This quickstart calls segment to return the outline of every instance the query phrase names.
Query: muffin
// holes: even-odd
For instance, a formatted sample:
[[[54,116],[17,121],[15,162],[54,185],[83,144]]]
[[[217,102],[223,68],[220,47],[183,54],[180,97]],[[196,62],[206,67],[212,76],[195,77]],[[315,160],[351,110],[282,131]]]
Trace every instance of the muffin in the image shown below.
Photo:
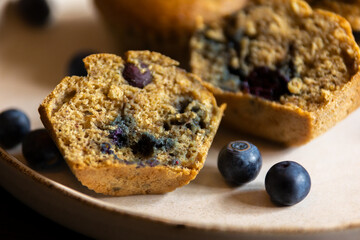
[[[123,59],[113,54],[97,54],[88,56],[84,60],[88,73],[87,77],[72,76],[64,78],[45,99],[39,108],[41,119],[64,157],[70,169],[82,184],[98,193],[119,196],[138,194],[156,194],[168,192],[187,184],[195,177],[203,166],[209,149],[220,122],[225,106],[218,107],[214,95],[204,87],[199,78],[177,67],[178,62],[156,52],[142,51],[128,51]]]
[[[151,50],[160,52],[180,61],[186,68],[188,65],[188,41],[196,26],[197,18],[202,17],[205,22],[214,20],[231,13],[239,9],[245,4],[246,0],[173,0],[169,1],[159,0],[154,0],[150,1],[146,0],[94,0],[100,14],[109,27],[110,31],[118,42],[120,51],[133,50]]]
[[[300,145],[305,143],[326,131],[358,107],[360,102],[359,97],[360,86],[359,77],[360,53],[351,31],[350,24],[339,15],[324,10],[314,10],[304,1],[274,0],[270,1],[252,1],[243,9],[229,17],[207,24],[201,25],[191,40],[191,63],[192,71],[201,77],[220,103],[228,103],[224,118],[227,126],[287,145]]]
[[[351,25],[356,41],[359,42],[360,38],[360,1],[358,0],[347,0],[343,1],[325,0],[307,0],[311,6],[315,8],[319,8],[337,13],[347,19]]]

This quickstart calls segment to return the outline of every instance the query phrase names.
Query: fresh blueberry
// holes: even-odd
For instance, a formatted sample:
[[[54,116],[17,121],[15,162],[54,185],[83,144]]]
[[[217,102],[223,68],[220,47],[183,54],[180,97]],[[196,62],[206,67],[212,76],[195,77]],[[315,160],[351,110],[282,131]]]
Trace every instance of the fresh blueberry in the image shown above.
[[[152,81],[152,76],[150,70],[149,70],[147,65],[143,63],[141,64],[140,65],[142,69],[139,69],[138,67],[131,63],[126,63],[123,72],[123,77],[128,81],[130,85],[140,88],[144,88],[147,85]]]
[[[45,0],[19,0],[18,4],[19,12],[23,19],[30,25],[40,27],[45,25],[48,21],[50,17],[50,8],[47,1]]]
[[[77,53],[71,58],[71,59],[68,65],[68,69],[67,71],[68,75],[73,76],[73,75],[78,76],[87,76],[87,71],[84,64],[83,59],[89,55],[93,54],[93,52],[91,51],[85,51]]]
[[[0,145],[4,147],[5,149],[9,149],[14,147],[21,142],[25,135],[30,132],[30,123],[29,119],[24,112],[16,109],[10,109],[5,111],[0,114]]]
[[[25,137],[22,143],[22,151],[23,155],[29,164],[31,166],[37,168],[48,168],[57,165],[64,160],[60,152],[51,138],[48,133],[45,129],[39,129],[31,132]]]
[[[278,163],[271,167],[266,176],[265,181],[265,187],[267,192],[270,196],[272,201],[276,204],[286,206],[290,206],[295,204],[303,200],[308,194],[310,190],[311,184],[310,176],[304,167],[297,163],[292,161],[284,161]]]
[[[260,153],[256,146],[246,141],[233,141],[223,147],[218,156],[218,168],[220,172],[225,179],[229,184],[234,186],[238,186],[251,181],[258,175],[262,165],[262,158]]]

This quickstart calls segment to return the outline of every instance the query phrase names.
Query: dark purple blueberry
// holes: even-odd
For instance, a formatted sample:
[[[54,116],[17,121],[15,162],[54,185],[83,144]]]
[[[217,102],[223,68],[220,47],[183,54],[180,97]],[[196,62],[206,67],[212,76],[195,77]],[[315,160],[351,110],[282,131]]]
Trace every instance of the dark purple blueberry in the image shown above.
[[[26,134],[30,133],[30,121],[26,114],[20,110],[14,109],[10,109],[5,111],[0,114],[0,145],[6,149],[9,149],[14,147],[20,143]]]
[[[156,138],[152,135],[148,133],[143,133],[138,141],[132,148],[133,152],[136,154],[140,154],[144,156],[149,156],[153,154],[154,153],[154,149],[156,145],[158,142]]]
[[[63,161],[63,157],[48,133],[45,129],[39,129],[30,132],[24,139],[22,143],[22,151],[23,155],[29,164],[31,166],[37,168],[48,168],[57,165]]]
[[[50,8],[47,1],[45,0],[19,0],[18,4],[19,12],[22,18],[29,24],[33,26],[39,27],[43,26],[49,21],[50,17]]]
[[[116,146],[120,148],[125,147],[129,144],[129,140],[127,135],[126,133],[121,126],[119,126],[114,130],[110,131],[110,133],[109,137]]]
[[[88,74],[83,61],[84,58],[94,53],[91,51],[81,51],[83,52],[79,52],[72,56],[70,61],[68,65],[67,74],[67,75],[72,76],[87,76],[87,74]]]
[[[252,70],[246,78],[245,81],[248,82],[249,88],[251,94],[265,98],[271,100],[279,100],[280,96],[289,93],[287,86],[289,79],[285,76],[278,70],[273,70],[267,67],[257,67]]]
[[[234,186],[238,186],[251,181],[256,178],[260,171],[262,164],[262,158],[260,153],[256,146],[246,141],[232,141],[221,149],[218,156],[218,168],[220,172],[224,178],[229,184]]]
[[[309,175],[305,168],[299,164],[295,162],[291,161],[284,161],[278,163],[271,167],[267,174],[265,178],[265,187],[267,192],[270,196],[271,200],[277,205],[290,206],[300,202],[307,196],[310,190],[311,184],[311,180]]]
[[[140,65],[142,69],[139,69],[138,67],[131,63],[126,63],[122,74],[124,78],[128,81],[130,85],[140,88],[143,88],[147,85],[152,82],[152,76],[150,70],[149,70],[147,65],[142,63]]]

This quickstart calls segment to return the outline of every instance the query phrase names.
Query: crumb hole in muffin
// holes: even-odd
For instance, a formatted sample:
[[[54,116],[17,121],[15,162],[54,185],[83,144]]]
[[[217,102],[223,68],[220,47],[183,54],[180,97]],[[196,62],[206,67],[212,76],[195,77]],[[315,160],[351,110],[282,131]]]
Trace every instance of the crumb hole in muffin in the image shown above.
[[[56,113],[64,104],[70,101],[70,99],[71,99],[75,96],[76,92],[76,90],[72,90],[72,91],[65,93],[60,100],[59,99],[56,105],[57,106],[52,109],[52,114]]]

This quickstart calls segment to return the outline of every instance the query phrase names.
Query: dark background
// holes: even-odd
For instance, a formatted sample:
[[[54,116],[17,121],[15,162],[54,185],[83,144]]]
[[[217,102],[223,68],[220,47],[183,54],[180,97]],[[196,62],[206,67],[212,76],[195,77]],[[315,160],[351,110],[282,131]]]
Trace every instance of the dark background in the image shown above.
[[[92,239],[87,237],[62,226],[39,214],[25,205],[14,197],[8,192],[4,188],[0,187],[0,236],[0,240],[13,239],[75,239],[79,240]]]

